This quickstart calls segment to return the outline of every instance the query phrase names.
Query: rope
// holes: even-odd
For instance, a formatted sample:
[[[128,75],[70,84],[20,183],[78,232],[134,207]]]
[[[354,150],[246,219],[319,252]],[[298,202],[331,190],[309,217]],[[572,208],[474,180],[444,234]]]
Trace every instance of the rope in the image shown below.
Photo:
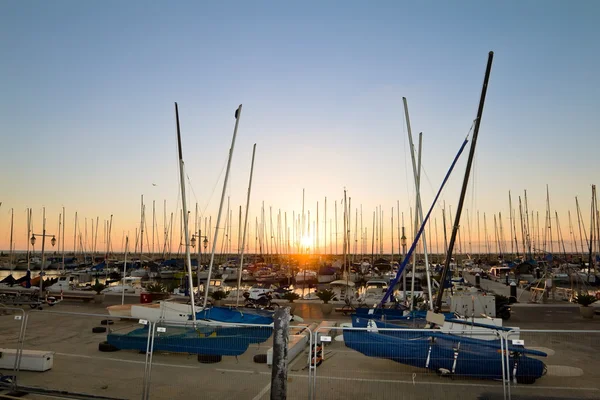
[[[425,226],[431,214],[440,195],[465,147],[468,142],[468,134],[453,161],[429,210],[421,225],[421,226],[409,250],[404,258],[395,278],[391,281],[386,293],[381,302],[380,307],[385,303],[393,292],[395,287],[399,280],[410,258],[416,247],[420,237],[422,235]]]

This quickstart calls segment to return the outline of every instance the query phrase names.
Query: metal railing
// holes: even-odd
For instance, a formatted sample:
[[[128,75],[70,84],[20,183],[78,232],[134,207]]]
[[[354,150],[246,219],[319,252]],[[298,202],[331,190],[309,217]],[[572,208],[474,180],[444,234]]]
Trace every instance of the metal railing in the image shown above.
[[[203,321],[198,321],[195,325],[190,321],[186,323],[168,322],[156,323],[152,332],[152,336],[147,393],[147,398],[158,399],[185,398],[194,393],[213,399],[228,399],[235,397],[242,399],[268,399],[270,390],[273,337],[273,326],[249,324],[237,325]],[[313,333],[309,327],[290,325],[290,348],[294,348],[296,352],[289,354],[288,381],[288,399],[305,399],[310,397],[311,381],[308,354],[304,358],[306,346],[312,347]]]
[[[291,325],[289,349],[295,349],[288,356],[287,399],[330,399],[398,398],[399,393],[411,398],[431,398],[460,399],[481,396],[510,399],[514,396],[531,395],[547,396],[563,394],[578,398],[600,398],[600,361],[596,360],[600,345],[600,330],[526,330],[478,332],[453,331],[443,333],[439,330],[368,326],[364,327],[323,327]],[[2,308],[7,315],[0,315],[0,347],[17,347],[12,374],[18,378],[7,384],[11,389],[80,398],[91,396],[107,399],[168,399],[204,396],[208,398],[268,399],[272,372],[267,362],[273,339],[272,326],[204,323],[194,326],[189,322],[155,323],[128,317],[117,318],[102,314],[34,310],[27,312],[18,308]],[[22,369],[24,351],[29,358],[29,350],[42,350],[54,353],[53,369],[41,374]],[[133,341],[123,344],[129,338]]]
[[[105,314],[67,312],[46,310],[42,311],[33,310],[28,313],[22,335],[21,348],[22,355],[18,367],[20,371],[18,386],[28,392],[52,395],[59,394],[64,397],[83,398],[91,396],[104,398],[137,399],[142,398],[146,381],[146,367],[148,363],[136,355],[118,351],[106,341],[112,333],[130,331],[140,326],[138,319],[129,317],[113,318]],[[43,368],[47,369],[43,373],[26,371],[24,364],[25,357],[36,362],[34,371],[40,371],[40,358],[45,359]]]
[[[496,333],[490,333],[489,347],[482,347],[484,352],[474,353],[476,340],[454,336],[455,340],[448,340],[439,330],[402,328],[337,327],[316,330],[312,353],[316,355],[314,365],[312,399],[343,398],[347,399],[376,398],[398,398],[400,391],[408,398],[451,398],[464,399],[464,391],[466,387],[480,395],[488,393],[502,394],[506,376],[503,361],[504,340]],[[481,363],[468,371],[469,364]]]
[[[6,350],[10,349],[10,354],[12,357],[12,350],[14,350],[14,362],[12,362],[12,377],[7,377],[3,375],[1,380],[2,386],[10,386],[11,390],[16,391],[17,383],[21,355],[23,334],[26,324],[26,315],[24,309],[11,307],[0,306],[0,347]],[[1,356],[9,361],[8,354]],[[9,362],[6,362],[6,365],[3,365],[4,368],[9,367]],[[14,349],[10,348],[14,346]]]

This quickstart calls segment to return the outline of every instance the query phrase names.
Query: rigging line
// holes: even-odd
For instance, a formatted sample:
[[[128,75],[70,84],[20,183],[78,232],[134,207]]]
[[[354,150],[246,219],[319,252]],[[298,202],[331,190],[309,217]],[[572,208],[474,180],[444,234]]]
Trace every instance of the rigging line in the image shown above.
[[[435,193],[435,190],[424,167],[422,162],[421,167],[421,169],[424,174],[427,181],[430,187],[432,193]],[[465,140],[468,140],[471,134],[475,124],[476,119],[473,121],[467,134]],[[440,197],[443,201],[446,188],[445,186],[441,192]],[[439,210],[443,210],[443,206],[438,202],[436,206]]]
[[[188,184],[190,188],[194,198],[197,203],[198,201],[198,199],[192,184],[189,176],[186,171],[186,173],[185,173],[188,183]]]
[[[424,230],[426,224],[439,198],[440,194],[448,180],[468,141],[469,140],[465,139],[446,174],[439,190],[429,210],[421,224],[420,228],[409,250],[405,256],[403,261],[399,268],[395,278],[390,283],[384,297],[379,304],[380,307],[384,304],[393,292],[411,256],[415,249]]]
[[[204,207],[200,212],[200,217],[204,217],[207,209],[212,199],[218,184],[224,171],[227,164],[227,158],[225,158],[222,168],[215,182],[210,195]]]

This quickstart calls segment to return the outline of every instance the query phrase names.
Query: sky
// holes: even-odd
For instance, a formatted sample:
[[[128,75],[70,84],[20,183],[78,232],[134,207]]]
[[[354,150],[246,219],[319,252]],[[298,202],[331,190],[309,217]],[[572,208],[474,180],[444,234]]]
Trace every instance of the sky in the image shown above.
[[[90,249],[92,219],[101,221],[98,242],[103,243],[103,226],[113,215],[112,246],[119,250],[126,234],[133,241],[140,224],[140,201],[143,194],[148,228],[152,226],[152,201],[156,201],[157,229],[162,232],[165,200],[167,219],[181,210],[174,105],[178,101],[189,208],[194,216],[196,202],[202,217],[211,216],[214,229],[238,104],[243,104],[226,193],[234,216],[232,234],[237,239],[239,206],[245,206],[253,143],[257,146],[249,215],[251,237],[264,202],[267,223],[271,207],[275,226],[279,212],[290,221],[302,211],[303,189],[306,213],[314,222],[319,201],[321,244],[326,236],[324,200],[327,196],[327,220],[332,219],[337,200],[339,231],[343,223],[341,202],[345,189],[351,200],[351,225],[362,205],[363,227],[371,241],[373,212],[380,206],[383,212],[384,244],[389,251],[392,227],[391,214],[403,213],[408,232],[415,191],[402,98],[407,97],[414,140],[423,132],[421,197],[426,211],[475,118],[489,50],[495,54],[466,203],[473,231],[477,211],[488,214],[490,237],[493,216],[501,211],[505,233],[509,225],[509,192],[518,216],[518,199],[527,190],[529,210],[545,215],[547,184],[552,214],[558,212],[564,237],[569,236],[568,211],[576,226],[575,195],[579,198],[585,223],[589,230],[591,185],[598,183],[600,136],[597,132],[600,88],[598,51],[600,3],[595,1],[415,2],[393,1],[212,2],[102,1],[6,1],[0,2],[0,188],[0,249],[9,249],[11,208],[14,212],[15,248],[25,249],[27,234],[26,209],[32,208],[34,233],[39,233],[45,208],[48,232],[57,234],[59,214],[65,206],[67,249],[72,248],[76,210],[82,239]],[[466,150],[431,217],[441,225],[443,203],[454,214],[466,165]]]

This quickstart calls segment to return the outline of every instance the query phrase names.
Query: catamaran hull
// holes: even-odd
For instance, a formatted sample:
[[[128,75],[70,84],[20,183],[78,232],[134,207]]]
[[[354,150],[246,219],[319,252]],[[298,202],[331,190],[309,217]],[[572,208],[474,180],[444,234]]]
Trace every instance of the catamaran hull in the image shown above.
[[[165,334],[155,334],[153,351],[160,351],[193,354],[229,356],[239,356],[245,352],[251,342],[242,334],[235,335],[228,332],[219,332],[216,330],[209,332],[202,330],[196,330],[192,328],[176,328],[170,327]],[[148,343],[148,329],[142,328],[126,334],[111,333],[107,337],[108,343],[122,350],[131,350],[146,351]]]
[[[367,356],[388,359],[404,364],[441,373],[448,372],[454,375],[483,379],[502,379],[502,353],[499,347],[488,345],[479,344],[476,339],[469,339],[440,334],[433,336],[425,332],[390,332],[386,334],[366,331],[344,330],[343,336],[346,346]],[[509,373],[511,378],[516,377],[518,381],[531,383],[545,374],[546,368],[543,362],[523,354],[517,355],[511,351],[509,359]]]

